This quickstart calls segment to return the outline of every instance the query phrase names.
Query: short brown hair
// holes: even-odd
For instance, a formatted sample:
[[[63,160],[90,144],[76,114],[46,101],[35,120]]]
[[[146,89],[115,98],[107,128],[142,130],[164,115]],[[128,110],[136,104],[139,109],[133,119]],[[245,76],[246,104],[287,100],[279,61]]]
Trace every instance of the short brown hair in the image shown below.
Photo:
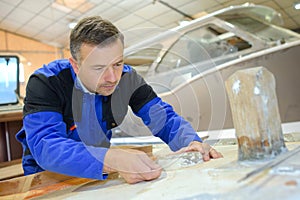
[[[91,16],[93,17],[88,17],[81,19],[72,31],[71,30],[70,39],[70,49],[72,57],[76,60],[79,61],[80,49],[83,43],[87,44],[96,45],[106,45],[111,43],[117,40],[117,39],[121,39],[122,43],[124,43],[124,38],[120,31],[109,21],[101,18],[100,16]]]

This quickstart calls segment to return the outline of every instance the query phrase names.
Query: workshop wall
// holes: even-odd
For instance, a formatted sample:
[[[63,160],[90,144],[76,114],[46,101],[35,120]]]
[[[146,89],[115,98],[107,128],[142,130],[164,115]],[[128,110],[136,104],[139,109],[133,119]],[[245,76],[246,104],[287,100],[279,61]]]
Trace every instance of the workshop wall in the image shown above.
[[[20,93],[21,97],[25,97],[25,89],[27,81],[29,77],[35,70],[39,68],[44,64],[48,63],[53,60],[57,59],[66,58],[70,57],[70,51],[64,48],[58,48],[50,45],[44,44],[44,43],[9,32],[0,30],[0,55],[15,55],[19,56],[20,60],[24,67],[24,74],[25,82],[20,84]]]

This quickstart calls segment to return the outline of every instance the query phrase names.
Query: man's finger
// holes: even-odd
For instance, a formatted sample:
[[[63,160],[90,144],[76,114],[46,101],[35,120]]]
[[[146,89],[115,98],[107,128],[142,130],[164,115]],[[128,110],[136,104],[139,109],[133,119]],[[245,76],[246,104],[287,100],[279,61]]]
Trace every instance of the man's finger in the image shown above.
[[[140,173],[140,175],[143,179],[144,180],[149,180],[147,181],[152,180],[157,178],[161,175],[161,171],[163,170],[159,170],[158,169],[154,170],[150,171],[152,172]]]
[[[149,156],[145,154],[146,155],[140,155],[140,158],[143,163],[151,170],[149,171],[154,170],[161,170],[162,168],[162,167],[152,160]]]
[[[211,148],[209,152],[210,156],[213,158],[220,158],[224,156],[216,150],[212,148]]]
[[[190,152],[191,151],[197,151],[201,153],[203,155],[205,152],[204,145],[206,144],[202,143],[201,143],[197,141],[193,141],[193,143],[192,141],[188,147]]]
[[[127,183],[132,184],[137,183],[143,181],[144,181],[144,180],[140,174],[136,173],[121,173],[120,171],[120,175],[124,178]]]
[[[210,154],[209,150],[204,150],[204,153],[202,154],[203,158],[203,161],[209,161],[210,159]]]

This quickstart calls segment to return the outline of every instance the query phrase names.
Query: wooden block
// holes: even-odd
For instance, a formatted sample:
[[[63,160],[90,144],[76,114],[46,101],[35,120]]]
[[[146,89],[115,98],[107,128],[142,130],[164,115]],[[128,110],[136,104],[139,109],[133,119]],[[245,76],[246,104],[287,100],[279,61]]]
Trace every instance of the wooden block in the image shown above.
[[[17,177],[22,176],[24,175],[22,166],[21,159],[20,159],[12,161],[0,163],[0,181]]]
[[[69,176],[47,171],[38,173],[34,174],[11,179],[2,181],[0,181],[0,199],[4,198],[5,199],[27,199],[40,196],[56,191],[66,189],[73,187],[73,188],[77,188],[83,185],[94,182],[102,182],[94,179],[81,178]],[[125,146],[115,146],[111,148],[132,149],[143,151],[152,157],[152,145],[140,146],[127,145]],[[117,172],[109,174],[109,179],[113,179],[119,177]]]
[[[275,89],[275,79],[272,73],[263,67],[257,67],[248,69],[240,70],[236,72],[226,80],[226,88],[228,95],[232,112],[233,121],[239,146],[238,153],[238,160],[252,160],[268,158],[272,158],[277,155],[286,150],[282,132],[280,114],[279,116],[278,104]]]

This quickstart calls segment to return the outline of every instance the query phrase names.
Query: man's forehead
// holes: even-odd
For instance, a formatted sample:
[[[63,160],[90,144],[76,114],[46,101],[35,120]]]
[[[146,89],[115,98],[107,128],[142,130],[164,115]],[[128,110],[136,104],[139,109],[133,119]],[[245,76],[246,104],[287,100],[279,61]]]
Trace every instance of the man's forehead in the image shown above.
[[[122,60],[123,60],[123,46],[117,45],[115,42],[115,44],[103,46],[86,44],[82,45],[81,51],[83,59],[82,62],[83,63],[91,65],[108,65],[112,63],[118,62]]]
[[[97,60],[97,58],[93,59],[86,59],[86,60],[85,64],[91,66],[101,66],[103,67],[108,66],[108,65],[117,63],[123,61],[123,57],[121,56],[119,57],[114,58],[116,59],[112,59],[104,61],[98,58]]]

